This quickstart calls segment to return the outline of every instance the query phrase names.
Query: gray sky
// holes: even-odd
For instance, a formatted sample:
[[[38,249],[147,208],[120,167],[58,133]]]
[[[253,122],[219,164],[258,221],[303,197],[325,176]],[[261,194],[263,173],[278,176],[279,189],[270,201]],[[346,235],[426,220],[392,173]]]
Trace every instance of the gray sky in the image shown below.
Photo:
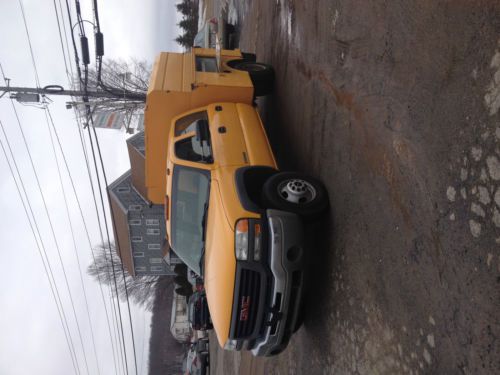
[[[0,228],[2,267],[0,276],[0,374],[70,374],[74,372],[65,338],[53,299],[34,240],[3,153],[0,151],[0,195],[1,223]],[[114,367],[111,346],[103,304],[97,283],[89,278],[85,271],[91,260],[91,253],[65,168],[61,168],[77,245],[75,249],[71,235],[44,113],[41,109],[15,104],[42,187],[51,217],[75,304],[75,308],[82,334],[90,374],[96,374],[97,370],[75,252],[78,252],[86,290],[101,374],[114,374]],[[106,58],[138,58],[152,62],[158,51],[179,49],[173,40],[177,34],[174,0],[100,0],[98,4]],[[0,118],[5,128],[30,199],[57,282],[65,310],[82,374],[86,373],[81,347],[55,245],[45,213],[42,201],[9,99],[5,96],[0,101]],[[68,87],[54,9],[54,0],[23,0],[30,35],[41,85],[56,84]],[[12,86],[35,86],[35,79],[19,2],[0,0],[0,62]],[[73,112],[65,109],[66,98],[51,98],[55,101],[49,106],[75,182],[93,244],[100,242],[91,192]],[[123,131],[98,130],[109,183],[129,168],[125,142],[126,136]],[[134,329],[139,373],[147,373],[150,314],[132,306],[132,322]],[[129,324],[125,306],[122,305],[129,360],[129,369],[133,369]],[[84,18],[92,20],[91,1],[80,1]],[[104,288],[109,311],[108,288]],[[92,32],[90,25],[86,31],[91,38]],[[65,16],[65,0],[61,0]],[[0,133],[0,138],[5,145],[5,138]],[[77,17],[72,11],[73,21]]]

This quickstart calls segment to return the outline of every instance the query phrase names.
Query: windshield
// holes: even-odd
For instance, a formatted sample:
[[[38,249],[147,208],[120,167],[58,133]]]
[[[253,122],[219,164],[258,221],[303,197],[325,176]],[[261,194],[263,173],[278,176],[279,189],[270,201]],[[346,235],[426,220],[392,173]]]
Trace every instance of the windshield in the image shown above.
[[[204,246],[205,214],[208,206],[210,179],[210,175],[208,171],[199,169],[179,166],[175,166],[173,175],[172,198],[172,247],[176,254],[195,272],[199,275],[201,274],[200,265],[200,261],[204,252]]]

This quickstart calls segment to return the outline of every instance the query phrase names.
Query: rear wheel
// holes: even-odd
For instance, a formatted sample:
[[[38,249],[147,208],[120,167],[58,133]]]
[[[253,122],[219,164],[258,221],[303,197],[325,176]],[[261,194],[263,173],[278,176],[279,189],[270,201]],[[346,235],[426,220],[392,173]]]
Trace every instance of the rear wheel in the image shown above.
[[[267,64],[262,63],[249,60],[238,60],[230,65],[235,69],[248,72],[253,83],[255,92],[255,96],[263,96],[268,94],[272,92],[274,81],[274,70],[272,66]]]
[[[291,212],[298,214],[308,219],[316,218],[328,208],[328,198],[326,190],[322,183],[314,178],[293,172],[281,172],[270,177],[264,184],[262,192],[262,198],[264,203],[269,207]]]

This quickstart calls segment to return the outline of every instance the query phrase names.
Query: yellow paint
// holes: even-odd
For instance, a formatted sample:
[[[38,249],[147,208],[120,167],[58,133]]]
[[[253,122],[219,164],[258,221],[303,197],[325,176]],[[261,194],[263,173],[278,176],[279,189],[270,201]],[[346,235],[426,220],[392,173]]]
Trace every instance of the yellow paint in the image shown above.
[[[193,133],[183,135],[178,137],[174,137],[174,126],[170,128],[167,167],[170,171],[167,181],[167,194],[171,197],[172,185],[172,174],[174,165],[181,165],[204,169],[211,171],[211,185],[207,226],[205,258],[205,283],[211,315],[219,343],[223,346],[228,337],[230,327],[234,289],[234,282],[236,262],[234,251],[234,225],[241,218],[259,218],[257,214],[245,210],[241,205],[235,186],[235,171],[241,167],[251,165],[263,165],[276,168],[276,164],[259,116],[254,107],[244,104],[236,104],[235,103],[216,103],[189,111],[173,118],[172,123],[191,113],[206,111],[208,115],[214,159],[214,164],[204,164],[177,159],[174,150],[175,142],[193,135]],[[170,222],[167,221],[167,236],[170,237]],[[221,125],[227,129],[225,133],[218,132]],[[243,156],[243,151],[249,155],[247,163]],[[215,111],[216,106],[222,107],[222,111]],[[169,218],[173,204],[169,204]]]
[[[182,165],[209,170],[211,174],[211,183],[207,224],[205,259],[205,284],[211,316],[220,345],[224,345],[229,335],[233,300],[236,263],[234,251],[234,225],[241,218],[258,218],[257,214],[247,211],[241,206],[235,185],[235,171],[242,166],[258,165],[276,167],[276,163],[267,139],[260,117],[253,106],[253,87],[248,73],[233,70],[226,65],[228,60],[242,58],[239,51],[222,51],[223,73],[195,72],[195,55],[214,56],[216,51],[208,49],[195,49],[184,54],[172,53],[161,53],[155,63],[148,92],[145,113],[146,181],[148,199],[153,203],[164,204],[165,194],[171,198],[173,165]],[[180,118],[199,111],[206,111],[208,116],[214,161],[211,165],[177,159],[173,148],[176,141],[193,135],[193,133],[175,137],[173,124]],[[167,237],[171,237],[169,218],[167,223]],[[171,217],[172,201],[168,205],[168,218]],[[216,106],[222,107],[222,111],[216,111]]]
[[[226,65],[227,61],[241,58],[240,51],[222,50],[223,72],[215,73],[195,72],[195,55],[215,56],[215,50],[209,49],[194,49],[185,53],[161,53],[157,58],[154,65],[148,93],[145,112],[146,184],[149,200],[154,203],[159,204],[163,203],[165,192],[165,179],[167,140],[172,120],[175,116],[194,108],[204,106],[216,102],[228,102],[252,104],[253,96],[253,87],[247,72],[233,70]]]

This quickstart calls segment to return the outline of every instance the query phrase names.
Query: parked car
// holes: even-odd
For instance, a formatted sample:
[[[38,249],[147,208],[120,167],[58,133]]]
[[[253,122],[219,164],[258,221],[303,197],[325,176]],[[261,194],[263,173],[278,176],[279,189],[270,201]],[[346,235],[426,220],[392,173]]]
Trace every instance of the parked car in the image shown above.
[[[209,368],[210,364],[208,348],[208,340],[202,340],[190,346],[186,355],[183,362],[183,370],[184,374],[195,375],[205,375],[209,373]]]
[[[235,29],[234,25],[230,24],[223,18],[212,18],[205,23],[203,27],[199,30],[194,40],[194,47],[207,48],[215,48],[217,35],[219,36],[223,49],[230,49],[234,48],[234,37]]]
[[[188,302],[188,314],[192,329],[196,330],[205,331],[214,328],[211,321],[205,290],[197,290],[197,291],[193,293]]]

